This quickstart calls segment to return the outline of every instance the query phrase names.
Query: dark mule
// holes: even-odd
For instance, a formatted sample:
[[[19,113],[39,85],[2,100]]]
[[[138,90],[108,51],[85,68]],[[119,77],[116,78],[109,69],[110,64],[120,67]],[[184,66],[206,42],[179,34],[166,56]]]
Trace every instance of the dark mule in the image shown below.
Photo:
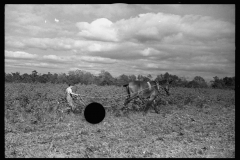
[[[168,96],[169,94],[169,81],[167,80],[163,80],[161,81],[151,81],[147,82],[141,81],[133,81],[128,84],[122,86],[127,88],[126,89],[128,94],[128,98],[125,100],[124,104],[125,106],[132,100],[136,98],[140,98],[142,100],[147,98],[148,100],[145,105],[145,110],[144,108],[145,113],[144,113],[145,115],[150,107],[151,107],[153,101],[154,103],[155,101],[160,92],[160,88],[163,88]],[[157,107],[154,104],[154,109],[157,114],[158,112]]]

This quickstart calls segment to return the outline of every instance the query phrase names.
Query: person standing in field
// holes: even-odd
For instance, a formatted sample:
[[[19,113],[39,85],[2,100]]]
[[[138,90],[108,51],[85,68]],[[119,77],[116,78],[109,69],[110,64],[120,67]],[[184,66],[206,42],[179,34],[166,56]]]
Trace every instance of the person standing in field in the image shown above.
[[[77,107],[73,104],[73,100],[72,97],[73,99],[73,95],[78,96],[80,95],[72,92],[72,87],[73,87],[70,83],[69,86],[66,90],[67,97],[67,101],[73,112],[76,108]]]

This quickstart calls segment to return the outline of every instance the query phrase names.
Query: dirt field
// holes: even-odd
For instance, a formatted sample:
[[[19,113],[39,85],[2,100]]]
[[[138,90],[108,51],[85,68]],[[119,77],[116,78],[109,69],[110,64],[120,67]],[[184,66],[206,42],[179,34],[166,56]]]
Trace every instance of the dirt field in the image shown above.
[[[92,125],[85,121],[81,114],[63,113],[59,113],[54,110],[55,105],[52,101],[50,93],[57,93],[58,95],[64,95],[64,86],[55,86],[50,89],[43,99],[47,85],[38,85],[35,90],[25,87],[24,84],[7,84],[5,87],[5,157],[29,157],[33,158],[58,157],[85,158],[89,157],[94,158],[117,157],[122,158],[126,157],[163,158],[168,157],[181,158],[188,157],[235,158],[235,91],[213,90],[201,90],[202,94],[197,93],[198,96],[188,98],[180,96],[187,95],[193,95],[189,88],[174,92],[174,89],[170,90],[173,96],[169,98],[168,104],[159,106],[160,114],[156,114],[152,109],[146,116],[143,116],[141,111],[130,110],[123,115],[116,114],[114,110],[107,110],[106,117],[100,124]],[[104,92],[120,90],[119,88],[110,88],[104,87]],[[32,93],[20,91],[24,87]],[[116,107],[119,102],[115,104],[108,102]],[[79,86],[79,88],[83,87],[88,88],[85,86]],[[201,95],[206,97],[201,99]],[[42,87],[44,91],[40,92]],[[60,88],[57,92],[56,88]],[[185,94],[187,90],[189,94]],[[216,93],[214,96],[212,92]]]

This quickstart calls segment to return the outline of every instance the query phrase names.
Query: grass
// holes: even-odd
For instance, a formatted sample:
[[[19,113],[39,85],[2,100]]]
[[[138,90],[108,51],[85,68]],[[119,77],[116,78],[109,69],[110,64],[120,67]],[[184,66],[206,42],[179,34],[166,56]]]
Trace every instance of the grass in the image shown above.
[[[161,114],[149,113],[144,118],[141,113],[133,113],[127,117],[116,117],[110,114],[107,115],[103,122],[97,125],[92,125],[87,122],[82,120],[79,116],[74,116],[63,122],[55,124],[48,124],[41,126],[29,126],[19,123],[16,129],[21,131],[9,131],[5,136],[5,151],[6,157],[76,157],[81,158],[85,157],[98,158],[110,157],[114,158],[135,157],[186,157],[211,157],[220,158],[235,157],[235,134],[234,130],[235,124],[232,118],[234,115],[233,109],[227,112],[223,109],[219,110],[217,114],[214,106],[207,112],[195,112],[193,106],[188,106],[183,110],[179,110],[176,106],[171,108],[172,112],[164,117]]]
[[[81,114],[76,114],[68,113],[59,114],[53,109],[47,109],[48,107],[57,105],[44,100],[37,105],[31,107],[31,98],[29,103],[30,112],[26,112],[24,107],[17,101],[9,103],[5,106],[14,110],[5,109],[5,157],[8,158],[20,157],[25,158],[61,158],[130,158],[168,158],[172,157],[177,158],[235,158],[235,104],[230,96],[228,98],[217,100],[217,95],[206,96],[209,94],[204,93],[206,98],[193,96],[189,99],[178,95],[179,101],[172,101],[171,96],[168,104],[159,106],[160,114],[156,114],[154,110],[150,110],[146,116],[143,116],[141,111],[130,111],[124,115],[118,116],[110,110],[107,113],[104,121],[96,125],[92,125],[85,121]],[[212,103],[206,100],[212,97]],[[11,93],[10,90],[7,94]]]

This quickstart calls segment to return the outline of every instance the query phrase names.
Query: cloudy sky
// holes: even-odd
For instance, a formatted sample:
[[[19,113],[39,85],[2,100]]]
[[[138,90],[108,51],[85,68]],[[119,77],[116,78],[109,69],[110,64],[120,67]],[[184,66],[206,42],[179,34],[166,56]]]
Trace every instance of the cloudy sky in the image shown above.
[[[68,71],[78,69],[97,74],[102,70],[110,72],[114,77],[124,74],[146,75],[150,74],[154,77],[165,72],[190,79],[196,76],[201,76],[207,80],[211,80],[213,76],[217,76],[221,78],[227,76],[235,76],[235,5],[140,5],[118,4],[111,4],[107,5],[5,5],[5,72],[9,73],[17,71],[21,73],[31,73],[34,69],[43,74],[48,72],[55,73],[68,73]]]

